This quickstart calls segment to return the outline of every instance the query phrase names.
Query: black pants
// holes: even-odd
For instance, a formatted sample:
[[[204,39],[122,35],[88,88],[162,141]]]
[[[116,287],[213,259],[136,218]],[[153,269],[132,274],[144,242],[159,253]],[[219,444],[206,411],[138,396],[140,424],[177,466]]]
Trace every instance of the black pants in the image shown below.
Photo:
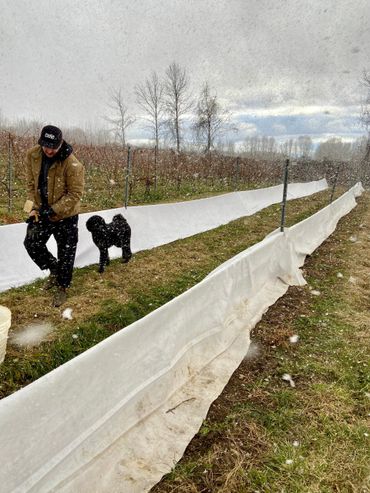
[[[57,277],[57,283],[61,286],[67,288],[71,282],[78,238],[78,215],[76,215],[56,222],[46,221],[33,222],[28,225],[24,245],[31,258],[38,266],[41,270],[50,269]],[[47,248],[46,244],[52,234],[57,242],[57,260]]]

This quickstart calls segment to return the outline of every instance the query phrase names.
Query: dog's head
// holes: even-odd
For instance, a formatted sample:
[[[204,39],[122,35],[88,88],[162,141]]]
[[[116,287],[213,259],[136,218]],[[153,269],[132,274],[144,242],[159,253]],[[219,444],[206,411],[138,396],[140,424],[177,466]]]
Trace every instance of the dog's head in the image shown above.
[[[103,229],[106,227],[106,223],[104,219],[101,216],[97,215],[93,215],[88,219],[86,223],[86,227],[90,232],[94,232],[94,231]]]

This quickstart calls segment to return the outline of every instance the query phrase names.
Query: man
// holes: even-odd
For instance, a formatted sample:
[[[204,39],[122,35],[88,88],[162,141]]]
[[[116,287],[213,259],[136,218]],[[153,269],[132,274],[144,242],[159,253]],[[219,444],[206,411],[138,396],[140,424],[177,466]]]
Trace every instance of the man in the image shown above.
[[[78,215],[84,187],[84,167],[76,158],[73,153],[72,147],[63,140],[62,131],[54,126],[48,125],[43,128],[37,145],[29,150],[26,155],[28,203],[32,203],[32,209],[29,214],[27,232],[24,242],[25,247],[32,260],[43,270],[50,269],[50,275],[44,287],[46,289],[56,288],[53,301],[53,305],[57,307],[63,304],[67,297],[66,291],[71,282],[78,238]],[[58,255],[56,259],[47,248],[46,244],[51,235],[56,239]]]

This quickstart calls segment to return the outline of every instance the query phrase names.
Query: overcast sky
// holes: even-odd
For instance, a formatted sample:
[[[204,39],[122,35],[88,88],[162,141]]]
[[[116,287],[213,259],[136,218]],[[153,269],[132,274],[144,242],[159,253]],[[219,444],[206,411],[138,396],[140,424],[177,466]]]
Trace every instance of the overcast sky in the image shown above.
[[[235,139],[241,141],[248,135],[265,134],[281,139],[291,136],[308,134],[315,140],[337,135],[348,139],[364,133],[358,122],[361,99],[365,96],[360,81],[363,70],[370,70],[370,0],[106,0],[0,0],[0,109],[4,116],[12,120],[25,117],[59,125],[104,125],[103,115],[108,115],[109,92],[121,88],[131,112],[136,114],[134,86],[149,76],[152,69],[162,75],[170,63],[175,61],[187,70],[194,95],[198,93],[203,82],[208,81],[224,106],[231,110],[240,129]],[[128,136],[133,139],[145,136],[138,123]]]

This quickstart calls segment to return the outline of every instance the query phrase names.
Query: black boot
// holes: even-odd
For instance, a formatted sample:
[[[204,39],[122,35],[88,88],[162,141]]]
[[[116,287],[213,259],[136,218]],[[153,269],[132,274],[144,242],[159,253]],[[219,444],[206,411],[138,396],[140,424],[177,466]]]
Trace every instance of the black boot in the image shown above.
[[[66,299],[67,299],[66,288],[62,287],[63,286],[58,286],[54,295],[52,304],[54,307],[58,307],[65,303]]]
[[[55,286],[57,285],[57,264],[54,265],[50,267],[50,274],[45,283],[43,287],[44,290],[49,290]]]

